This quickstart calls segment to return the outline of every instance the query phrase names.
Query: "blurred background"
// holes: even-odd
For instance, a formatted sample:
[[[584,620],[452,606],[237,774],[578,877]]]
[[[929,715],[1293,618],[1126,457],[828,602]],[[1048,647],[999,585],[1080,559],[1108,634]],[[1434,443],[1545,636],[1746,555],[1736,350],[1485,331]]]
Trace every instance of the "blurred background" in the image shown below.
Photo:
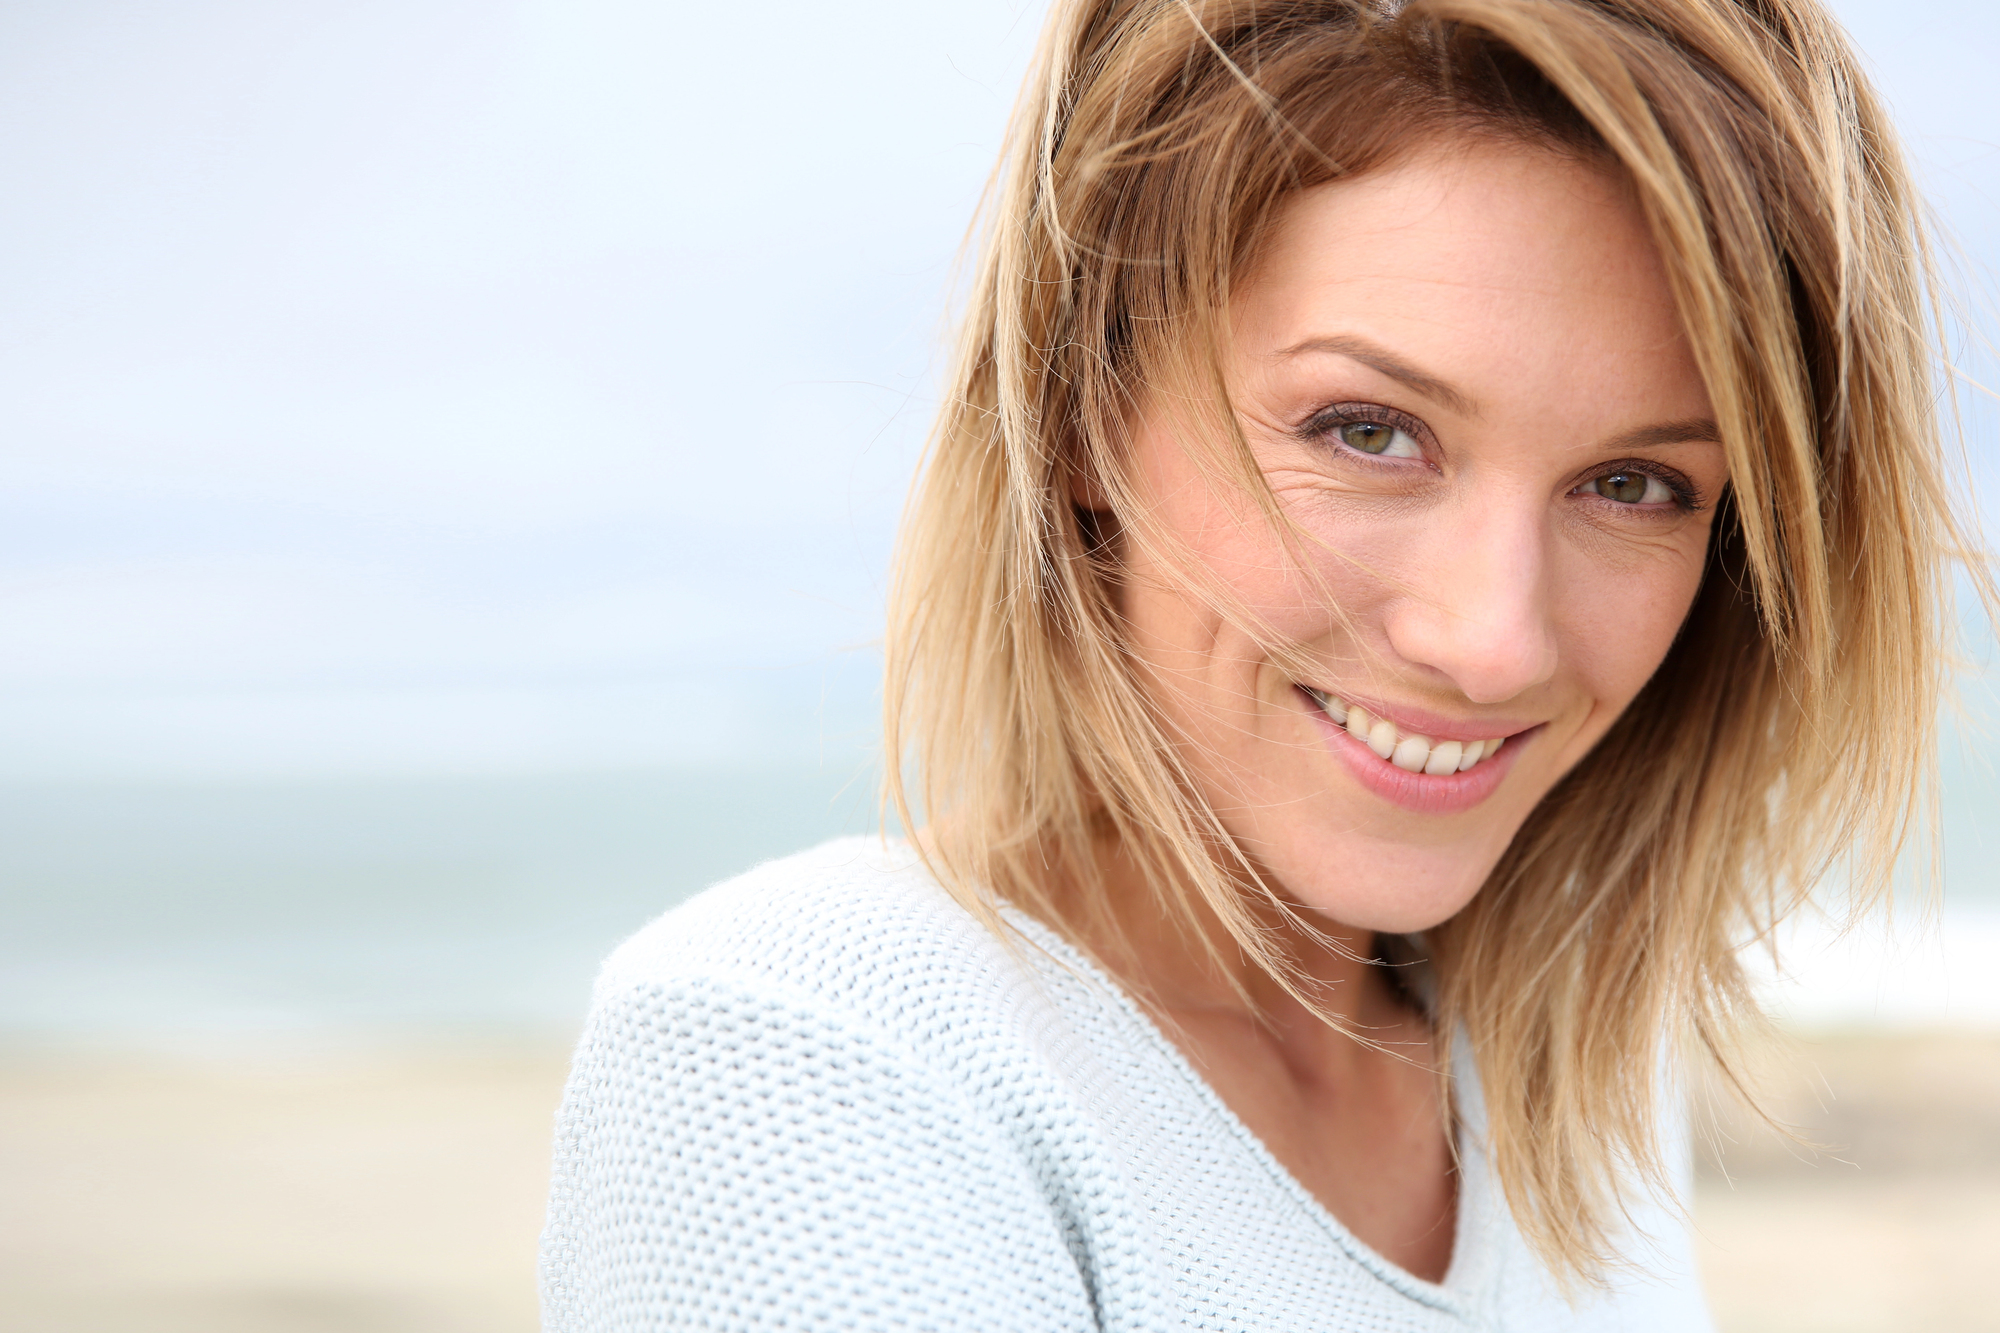
[[[0,1328],[85,1333],[528,1330],[552,1110],[598,958],[688,892],[765,857],[875,826],[877,634],[892,528],[932,410],[953,266],[1040,20],[1040,0],[729,6],[594,0],[11,1],[0,5],[0,764]],[[1992,684],[1975,673],[1947,733],[1943,905],[1846,940],[1808,925],[1771,990],[1793,1040],[1764,1061],[1779,1105],[1842,1152],[1815,1156],[1733,1125],[1697,1201],[1708,1274],[1724,1330],[2000,1329],[1977,1278],[2000,1248],[2000,871],[1985,832],[2000,814]],[[2000,255],[2000,13],[1977,0],[1840,0],[1964,259],[1957,290],[1990,310]],[[1995,525],[1995,412],[1965,395],[1979,503]],[[1964,364],[1991,382],[1992,320],[1973,320]],[[1991,634],[1969,619],[1968,657],[1991,660]]]

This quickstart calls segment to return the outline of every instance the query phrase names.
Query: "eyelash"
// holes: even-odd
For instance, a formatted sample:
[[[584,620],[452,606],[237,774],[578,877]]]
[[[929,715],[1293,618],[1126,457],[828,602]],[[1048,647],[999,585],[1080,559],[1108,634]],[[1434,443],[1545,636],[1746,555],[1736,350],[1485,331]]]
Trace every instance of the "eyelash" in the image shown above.
[[[1348,446],[1336,433],[1341,426],[1366,422],[1384,424],[1403,432],[1428,449],[1434,445],[1422,423],[1404,413],[1380,405],[1357,403],[1337,403],[1321,408],[1308,417],[1298,433],[1306,442],[1331,446],[1345,456],[1376,466],[1395,466],[1395,461],[1387,462]],[[1576,482],[1572,491],[1597,478],[1621,472],[1638,473],[1658,480],[1673,494],[1676,510],[1696,513],[1707,506],[1694,484],[1677,470],[1646,460],[1629,458],[1601,466]]]
[[[1336,432],[1340,426],[1363,423],[1382,423],[1405,433],[1422,445],[1429,447],[1432,443],[1427,429],[1416,419],[1394,409],[1364,403],[1338,403],[1322,407],[1307,418],[1299,433],[1309,442],[1332,445],[1342,452],[1378,465],[1382,461],[1340,442]]]
[[[1690,480],[1676,470],[1642,459],[1627,459],[1593,469],[1590,475],[1577,482],[1579,487],[1598,478],[1623,472],[1648,476],[1661,482],[1673,495],[1676,508],[1683,512],[1697,512],[1706,507],[1702,496]]]

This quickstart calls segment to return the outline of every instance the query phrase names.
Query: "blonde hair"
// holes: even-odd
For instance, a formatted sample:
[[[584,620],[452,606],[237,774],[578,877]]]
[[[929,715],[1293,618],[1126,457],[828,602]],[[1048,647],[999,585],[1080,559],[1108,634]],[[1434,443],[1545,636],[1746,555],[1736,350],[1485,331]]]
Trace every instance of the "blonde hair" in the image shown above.
[[[953,894],[997,930],[1000,900],[1060,926],[1105,918],[1092,848],[1113,837],[1183,923],[1212,913],[1243,951],[1300,997],[1311,989],[1257,915],[1277,904],[1176,759],[1176,740],[1137,685],[1116,609],[1120,550],[1073,497],[1101,494],[1121,533],[1144,525],[1122,468],[1129,410],[1163,385],[1192,389],[1217,403],[1218,447],[1278,521],[1228,407],[1219,365],[1229,293],[1287,195],[1383,165],[1424,139],[1482,133],[1590,158],[1628,175],[1666,264],[1733,470],[1696,603],[1660,670],[1600,744],[1540,802],[1469,907],[1425,937],[1438,980],[1431,1011],[1439,1040],[1468,1039],[1480,1073],[1492,1160],[1522,1231],[1563,1280],[1602,1273],[1628,1180],[1659,1177],[1656,1070],[1674,1065],[1688,1034],[1727,1065],[1733,1034],[1753,1011],[1737,949],[1791,911],[1837,859],[1860,896],[1886,889],[1903,844],[1926,810],[1947,626],[1949,559],[1967,548],[1947,495],[1934,402],[1937,336],[1919,206],[1889,124],[1837,26],[1813,0],[1414,0],[1398,9],[1357,0],[1057,0],[993,188],[948,394],[904,531],[892,590],[885,707],[890,796],[908,827],[918,802],[932,819],[926,853]]]

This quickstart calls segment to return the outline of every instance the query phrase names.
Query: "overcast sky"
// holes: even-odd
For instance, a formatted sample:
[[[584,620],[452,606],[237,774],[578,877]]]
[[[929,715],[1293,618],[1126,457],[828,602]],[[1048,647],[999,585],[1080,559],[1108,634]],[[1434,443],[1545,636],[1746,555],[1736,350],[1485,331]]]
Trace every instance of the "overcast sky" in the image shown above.
[[[1031,0],[759,5],[749,29],[730,6],[609,0],[329,2],[18,0],[0,11],[0,774],[481,770],[671,762],[851,749],[866,740],[884,557],[927,419],[944,292],[1040,15]],[[1973,0],[1837,4],[1903,119],[1934,196],[1979,266],[2000,269],[2000,8]]]

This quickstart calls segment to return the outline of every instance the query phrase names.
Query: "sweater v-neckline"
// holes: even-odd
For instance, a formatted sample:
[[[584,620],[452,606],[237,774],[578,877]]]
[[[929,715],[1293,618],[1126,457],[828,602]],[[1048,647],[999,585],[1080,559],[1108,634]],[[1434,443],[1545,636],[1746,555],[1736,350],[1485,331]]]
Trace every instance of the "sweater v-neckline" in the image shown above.
[[[1381,1282],[1414,1301],[1473,1324],[1495,1270],[1491,1228],[1485,1224],[1487,1211],[1495,1205],[1494,1185],[1479,1143],[1483,1121],[1475,1070],[1464,1042],[1455,1043],[1452,1077],[1455,1157],[1459,1164],[1452,1253],[1443,1281],[1431,1282],[1390,1261],[1356,1235],[1274,1155],[1126,989],[1093,960],[1039,920],[1008,903],[1000,905],[1003,919],[1058,965],[1101,992],[1142,1041],[1172,1070],[1222,1133],[1234,1141],[1291,1202],[1353,1260]]]

